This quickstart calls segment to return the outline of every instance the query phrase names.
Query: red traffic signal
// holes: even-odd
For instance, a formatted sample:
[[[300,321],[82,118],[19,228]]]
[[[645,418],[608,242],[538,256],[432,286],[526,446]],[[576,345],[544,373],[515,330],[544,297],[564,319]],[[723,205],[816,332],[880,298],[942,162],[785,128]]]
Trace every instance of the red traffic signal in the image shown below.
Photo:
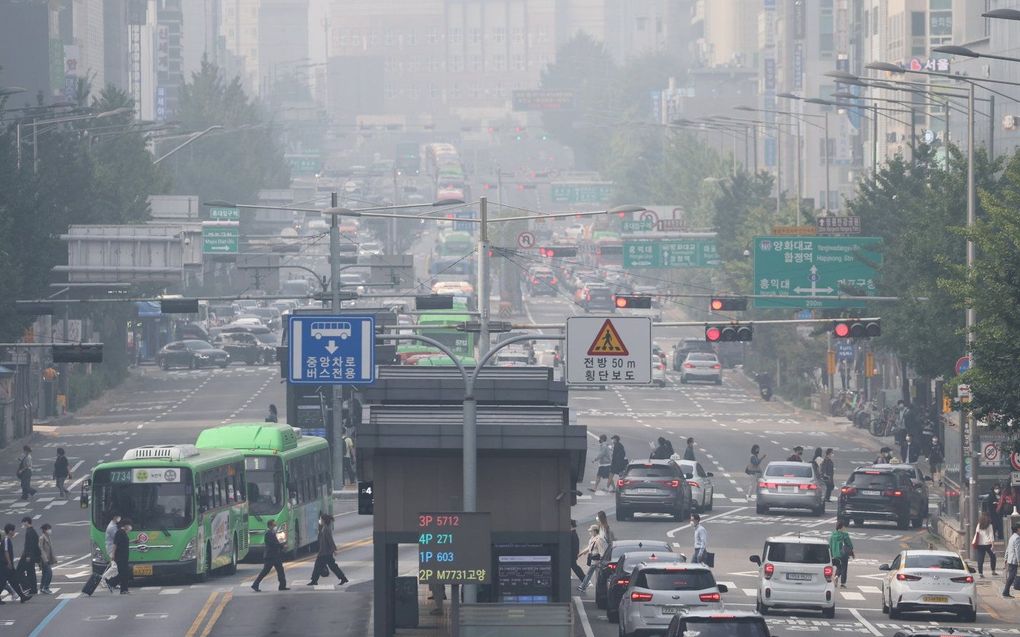
[[[710,311],[746,311],[748,302],[746,298],[732,297],[718,297],[710,299]]]
[[[540,247],[539,252],[540,256],[550,258],[575,257],[577,254],[577,247],[552,246],[550,247]]]
[[[834,321],[832,328],[832,333],[835,338],[868,338],[877,337],[881,335],[880,321],[876,320],[872,321],[864,321],[853,319]]]
[[[617,308],[638,309],[650,309],[652,300],[651,297],[646,296],[624,295],[615,295],[615,305]]]
[[[708,342],[742,342],[751,341],[753,336],[753,327],[749,324],[734,324],[724,325],[706,325],[705,330],[705,340]]]

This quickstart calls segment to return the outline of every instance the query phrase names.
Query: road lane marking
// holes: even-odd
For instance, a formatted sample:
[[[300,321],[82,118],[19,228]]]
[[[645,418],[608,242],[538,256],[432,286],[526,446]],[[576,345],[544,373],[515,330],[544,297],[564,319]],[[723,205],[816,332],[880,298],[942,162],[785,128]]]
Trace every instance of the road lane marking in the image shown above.
[[[204,621],[216,599],[220,594],[219,590],[212,592],[191,626],[185,634],[185,637],[194,637]]]
[[[201,637],[208,637],[224,610],[226,605],[232,600],[233,592],[228,592],[223,595],[219,604],[207,623],[204,631],[202,632]]]
[[[702,517],[702,523],[703,523],[735,513],[750,508],[748,507],[737,507],[728,511],[708,517]],[[670,538],[674,538],[678,532],[691,528],[691,523],[670,530],[666,532],[666,536]]]
[[[43,619],[28,636],[30,637],[38,637],[52,620],[57,616],[70,601],[70,599],[62,599],[52,611],[48,614]]]
[[[864,596],[860,593],[849,591],[844,591],[840,594],[845,600],[852,601],[864,601]]]
[[[582,598],[578,596],[574,596],[573,599],[579,615],[581,624],[586,637],[595,637],[587,616]]]
[[[882,632],[864,618],[857,608],[848,608],[849,612],[867,629],[876,637],[882,637]]]

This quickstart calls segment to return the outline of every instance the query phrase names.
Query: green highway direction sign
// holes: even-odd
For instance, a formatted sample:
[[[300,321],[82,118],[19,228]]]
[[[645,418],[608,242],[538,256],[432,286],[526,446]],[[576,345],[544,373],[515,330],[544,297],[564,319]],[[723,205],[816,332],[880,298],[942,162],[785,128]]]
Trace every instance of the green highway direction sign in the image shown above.
[[[238,254],[238,249],[239,229],[238,224],[221,222],[216,224],[203,225],[202,230],[203,254]]]
[[[235,207],[231,207],[209,206],[209,216],[212,221],[230,221],[237,222],[240,218],[239,209]]]
[[[675,238],[671,239],[624,241],[624,268],[651,268],[655,269],[674,268],[714,268],[720,265],[715,238]]]
[[[607,203],[612,195],[613,187],[612,183],[606,182],[593,182],[591,183],[552,183],[551,188],[551,198],[554,203]]]
[[[767,236],[754,238],[754,277],[753,294],[757,296],[772,296],[776,299],[754,298],[754,306],[760,308],[841,308],[863,306],[863,301],[796,298],[831,296],[836,297],[841,294],[862,295],[874,295],[876,270],[882,264],[881,238],[872,237]],[[859,290],[862,292],[849,292],[847,288]]]
[[[320,172],[321,166],[321,156],[315,155],[285,154],[285,160],[290,167],[293,174],[302,175],[312,175]]]

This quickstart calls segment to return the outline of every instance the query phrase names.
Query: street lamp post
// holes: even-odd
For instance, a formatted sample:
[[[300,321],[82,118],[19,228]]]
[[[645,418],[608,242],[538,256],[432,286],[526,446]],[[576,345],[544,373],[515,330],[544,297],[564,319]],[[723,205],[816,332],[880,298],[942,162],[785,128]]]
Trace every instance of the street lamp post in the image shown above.
[[[33,174],[38,172],[38,125],[70,123],[71,122],[104,118],[134,112],[130,108],[122,107],[113,110],[81,116],[60,117],[43,120],[33,119],[29,124],[32,128],[33,164]],[[21,129],[24,123],[18,122],[16,126],[16,167],[20,170],[22,163],[22,151],[21,146],[22,136]]]
[[[219,125],[213,125],[192,135],[185,141],[176,147],[153,161],[153,165],[159,164],[161,162],[190,144],[213,131],[223,129],[223,126]]]

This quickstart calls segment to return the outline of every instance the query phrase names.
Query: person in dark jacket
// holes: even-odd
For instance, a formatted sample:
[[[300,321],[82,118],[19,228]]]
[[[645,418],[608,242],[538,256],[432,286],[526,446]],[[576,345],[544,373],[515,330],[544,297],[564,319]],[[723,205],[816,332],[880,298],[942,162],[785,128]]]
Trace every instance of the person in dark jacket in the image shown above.
[[[627,465],[626,450],[618,435],[613,435],[611,438],[613,445],[610,471],[611,475],[609,491],[615,490],[616,480],[625,472]]]
[[[831,495],[834,489],[834,465],[833,456],[834,450],[831,448],[827,448],[824,454],[824,458],[821,462],[821,474],[826,486],[826,493],[825,498],[826,502],[831,501]]]
[[[9,588],[20,598],[21,604],[32,598],[23,592],[20,586],[14,560],[14,550],[15,524],[8,523],[4,527],[4,532],[0,546],[0,591]]]
[[[22,523],[25,535],[24,540],[23,551],[19,561],[17,570],[28,590],[28,594],[35,596],[38,592],[38,584],[36,566],[41,563],[41,552],[39,546],[39,535],[33,526],[31,517],[27,516],[22,519]]]
[[[787,462],[802,462],[803,446],[797,446],[793,449],[793,453],[787,458]]]
[[[118,524],[118,529],[114,537],[114,546],[113,559],[117,566],[118,574],[106,583],[112,592],[113,588],[119,586],[121,595],[129,594],[128,585],[132,577],[129,564],[130,558],[129,554],[131,541],[127,535],[133,528],[130,518],[122,518]]]
[[[576,530],[576,520],[571,519],[571,554],[574,555],[574,559],[571,563],[571,571],[577,576],[579,580],[583,581],[585,576],[585,571],[576,563],[580,552],[580,544],[579,537]]]
[[[277,576],[280,590],[290,590],[286,585],[286,579],[282,560],[284,548],[276,533],[276,525],[274,520],[268,520],[267,525],[267,530],[264,536],[264,566],[250,588],[256,592],[261,592],[259,585],[269,571],[275,569]]]
[[[63,448],[57,448],[56,452],[57,456],[54,462],[53,474],[60,496],[66,499],[69,497],[69,493],[65,486],[65,481],[71,478],[68,459]]]
[[[337,551],[337,547],[333,535],[333,516],[325,513],[319,513],[318,551],[312,574],[311,581],[306,584],[313,587],[318,584],[320,574],[327,574],[330,570],[339,578],[341,586],[349,581],[338,565],[334,557]]]
[[[265,419],[265,422],[278,423],[278,412],[277,408],[275,404],[270,404],[269,406],[268,413]]]
[[[649,458],[652,459],[668,459],[673,455],[674,451],[670,442],[663,437],[659,437],[657,440],[657,444]]]
[[[684,460],[692,461],[696,461],[695,451],[694,444],[694,437],[689,437],[686,441],[686,446],[685,451],[683,457]]]

